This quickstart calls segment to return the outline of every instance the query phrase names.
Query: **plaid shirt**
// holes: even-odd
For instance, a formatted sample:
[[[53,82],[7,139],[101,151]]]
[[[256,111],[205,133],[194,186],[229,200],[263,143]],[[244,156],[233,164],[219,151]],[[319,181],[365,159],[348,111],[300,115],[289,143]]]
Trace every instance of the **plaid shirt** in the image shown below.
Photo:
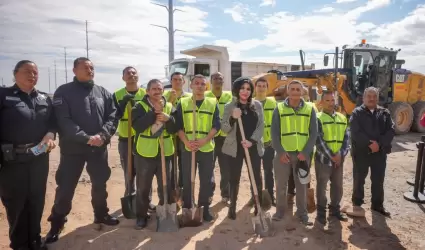
[[[318,135],[316,143],[316,150],[315,159],[321,163],[325,165],[332,166],[333,164],[332,160],[330,159],[336,154],[333,154],[331,150],[330,150],[323,137],[324,135],[323,129],[320,120],[318,123]],[[349,140],[350,134],[349,128],[347,126],[345,133],[343,141],[341,148],[339,152],[340,153],[342,158],[344,158],[347,154],[350,148]],[[334,118],[336,114],[334,112],[331,116]]]

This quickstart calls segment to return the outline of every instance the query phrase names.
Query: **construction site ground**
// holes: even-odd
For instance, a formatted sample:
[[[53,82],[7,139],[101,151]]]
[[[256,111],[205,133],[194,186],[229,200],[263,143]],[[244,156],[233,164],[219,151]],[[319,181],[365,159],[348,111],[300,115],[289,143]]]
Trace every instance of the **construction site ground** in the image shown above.
[[[416,143],[420,138],[420,134],[414,133],[396,137],[393,144],[393,152],[389,155],[385,183],[385,206],[392,214],[392,218],[386,218],[370,210],[370,181],[368,177],[365,186],[366,202],[364,206],[367,218],[359,219],[350,218],[348,222],[339,222],[332,220],[324,229],[316,225],[310,228],[304,228],[288,211],[284,221],[274,223],[277,231],[275,237],[259,239],[254,236],[251,221],[252,209],[246,205],[250,197],[249,181],[246,167],[243,171],[237,210],[237,219],[234,221],[227,219],[227,208],[220,202],[219,188],[215,191],[212,207],[216,220],[196,228],[181,228],[177,233],[157,233],[155,215],[150,221],[146,230],[138,231],[134,229],[135,221],[122,218],[120,199],[124,192],[124,181],[117,148],[117,143],[115,139],[109,149],[109,161],[112,173],[107,185],[109,194],[108,202],[111,213],[120,217],[121,222],[118,227],[106,227],[101,231],[96,231],[92,225],[93,213],[91,202],[91,187],[89,175],[84,172],[75,191],[72,210],[68,217],[68,223],[59,241],[49,246],[52,250],[67,249],[77,250],[82,249],[116,250],[148,249],[232,249],[304,249],[308,250],[333,249],[371,249],[376,250],[425,249],[424,229],[425,221],[425,206],[404,200],[403,193],[412,189],[405,181],[414,177],[417,157]],[[48,216],[54,200],[56,184],[55,175],[59,160],[59,149],[51,152],[49,176],[47,186],[46,202],[42,222],[42,234],[45,235],[49,229]],[[348,157],[344,166],[344,203],[349,204],[352,191],[352,159]],[[8,227],[4,207],[0,205],[0,249],[8,249]],[[156,182],[154,182],[154,202],[157,203]],[[220,178],[217,166],[215,172],[217,184]],[[315,212],[309,216],[314,220]],[[269,211],[273,215],[274,207]]]

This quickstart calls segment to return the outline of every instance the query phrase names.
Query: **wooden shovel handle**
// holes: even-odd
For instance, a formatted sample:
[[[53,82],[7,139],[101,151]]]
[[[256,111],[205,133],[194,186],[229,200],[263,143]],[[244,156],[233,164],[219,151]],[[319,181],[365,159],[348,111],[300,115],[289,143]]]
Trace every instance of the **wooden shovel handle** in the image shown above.
[[[163,188],[164,204],[168,204],[168,197],[167,182],[166,163],[164,149],[164,143],[163,134],[161,134],[159,140],[160,147],[161,161],[162,179]],[[163,129],[165,129],[164,127]]]
[[[194,204],[194,190],[195,180],[196,170],[195,172],[196,164],[196,153],[197,152],[193,151],[191,153],[191,188],[192,200],[192,204]],[[195,140],[196,138],[197,123],[196,118],[196,101],[194,95],[192,98],[192,121],[193,119],[192,139]]]
[[[130,181],[132,177],[133,162],[131,161],[133,160],[132,153],[132,109],[131,102],[130,100],[127,104],[126,109],[127,107],[127,120],[128,128],[127,126],[128,131],[127,154],[127,172],[128,184],[126,185],[129,185],[128,189],[130,192],[130,185],[131,185]]]
[[[254,197],[258,211],[260,211],[260,206],[258,192],[257,185],[254,177],[251,160],[249,152],[250,151],[246,148],[244,148],[246,158],[246,162],[248,167],[248,170],[252,186],[254,195]],[[244,130],[242,121],[240,117],[238,119],[238,123],[242,139],[242,140],[246,140]]]

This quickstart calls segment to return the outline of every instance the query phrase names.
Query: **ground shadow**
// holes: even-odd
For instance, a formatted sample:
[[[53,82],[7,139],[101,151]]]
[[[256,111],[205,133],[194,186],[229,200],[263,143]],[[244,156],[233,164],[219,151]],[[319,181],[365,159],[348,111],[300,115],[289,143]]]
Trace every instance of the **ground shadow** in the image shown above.
[[[407,249],[402,246],[400,240],[396,235],[392,233],[386,222],[387,218],[382,215],[378,213],[373,211],[372,214],[372,221],[371,226],[364,217],[360,218],[353,218],[353,224],[349,228],[352,233],[349,238],[349,242],[354,245],[362,249],[393,249],[391,250]]]
[[[420,141],[422,133],[409,133],[408,134],[400,135],[395,136],[392,142],[392,147],[391,152],[393,153],[397,152],[410,151],[415,151],[417,150],[416,143]]]
[[[101,231],[96,230],[93,224],[82,226],[70,232],[64,231],[58,242],[48,245],[49,249],[58,250],[67,250],[99,249],[142,250],[154,249],[153,244],[157,250],[159,246],[162,249],[181,249],[194,237],[200,232],[206,230],[214,224],[212,223],[205,223],[199,227],[185,228],[180,228],[178,232],[172,233],[160,233],[156,232],[157,221],[155,213],[151,215],[147,227],[143,230],[135,230],[135,219],[127,219],[122,216],[120,209],[111,214],[119,215],[120,223],[117,227],[112,227],[104,226]],[[217,212],[226,205],[221,204],[218,204],[210,209]]]

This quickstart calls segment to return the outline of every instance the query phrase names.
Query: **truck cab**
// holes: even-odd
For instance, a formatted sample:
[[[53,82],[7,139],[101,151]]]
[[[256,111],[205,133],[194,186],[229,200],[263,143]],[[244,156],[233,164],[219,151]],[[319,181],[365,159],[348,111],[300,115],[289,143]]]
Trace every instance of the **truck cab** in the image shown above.
[[[226,72],[228,67],[230,69],[229,63],[230,64],[227,48],[219,46],[207,45],[203,45],[198,47],[191,49],[181,51],[180,53],[186,55],[194,57],[195,58],[184,58],[176,59],[171,62],[169,66],[169,70],[168,77],[175,72],[179,72],[183,74],[186,83],[183,87],[185,91],[191,91],[189,86],[190,82],[194,75],[200,74],[205,76],[207,79],[207,89],[210,89],[210,75],[218,71],[222,72],[224,76],[224,83],[223,90],[230,90],[231,88],[230,72]]]

